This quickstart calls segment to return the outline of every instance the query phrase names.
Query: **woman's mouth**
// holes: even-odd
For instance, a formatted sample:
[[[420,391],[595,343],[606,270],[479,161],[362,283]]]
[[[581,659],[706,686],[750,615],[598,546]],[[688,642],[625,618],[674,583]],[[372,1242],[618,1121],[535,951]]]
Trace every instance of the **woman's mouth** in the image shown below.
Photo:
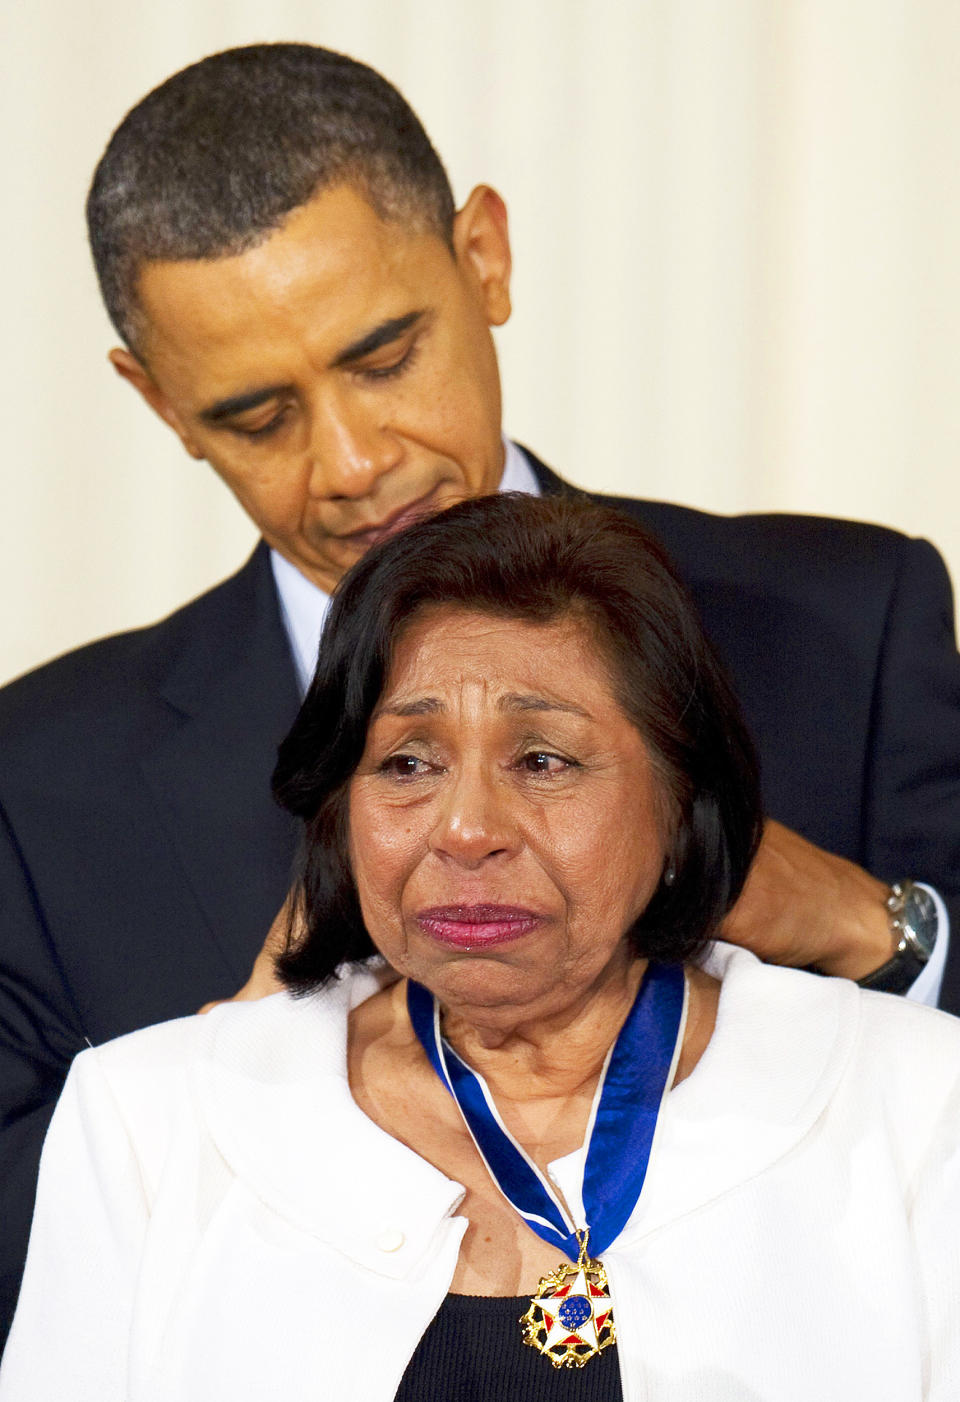
[[[435,907],[422,910],[416,916],[417,923],[423,932],[439,943],[460,949],[489,948],[521,938],[540,926],[544,917],[526,908],[491,904],[478,904]]]

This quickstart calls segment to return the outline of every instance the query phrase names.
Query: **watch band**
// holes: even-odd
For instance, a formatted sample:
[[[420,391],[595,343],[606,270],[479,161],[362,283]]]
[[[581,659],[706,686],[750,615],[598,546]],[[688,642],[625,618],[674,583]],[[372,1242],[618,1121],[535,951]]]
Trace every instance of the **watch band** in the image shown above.
[[[929,892],[909,879],[892,884],[886,903],[890,918],[891,935],[897,943],[892,958],[870,974],[858,980],[859,985],[864,988],[899,994],[907,992],[929,961],[936,941],[938,920],[936,906]]]

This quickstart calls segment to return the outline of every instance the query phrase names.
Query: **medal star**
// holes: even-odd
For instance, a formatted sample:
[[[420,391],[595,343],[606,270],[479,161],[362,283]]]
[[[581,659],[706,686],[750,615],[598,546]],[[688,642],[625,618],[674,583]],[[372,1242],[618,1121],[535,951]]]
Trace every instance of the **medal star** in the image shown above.
[[[589,1284],[583,1269],[579,1269],[570,1282],[548,1300],[542,1299],[538,1301],[548,1324],[548,1334],[543,1346],[546,1351],[556,1346],[583,1344],[595,1351],[599,1349],[599,1330],[610,1311],[610,1299],[604,1292]],[[589,1317],[574,1325],[568,1320],[565,1324],[558,1309],[551,1308],[552,1302],[559,1298],[561,1303],[582,1299],[590,1309]]]
[[[607,1347],[615,1343],[615,1325],[605,1270],[601,1261],[589,1259],[583,1244],[577,1264],[561,1263],[556,1272],[541,1279],[537,1295],[531,1298],[530,1309],[520,1322],[524,1327],[524,1342],[540,1351],[554,1367],[581,1367]]]
[[[604,1289],[589,1281],[589,1293],[594,1310],[594,1317],[597,1330],[600,1331],[611,1314],[611,1304],[609,1296]]]

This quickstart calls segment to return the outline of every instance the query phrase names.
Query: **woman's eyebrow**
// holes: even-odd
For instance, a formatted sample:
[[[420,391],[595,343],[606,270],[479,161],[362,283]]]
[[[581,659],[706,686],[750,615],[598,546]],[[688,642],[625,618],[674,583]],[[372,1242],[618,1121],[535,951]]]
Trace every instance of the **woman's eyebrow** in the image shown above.
[[[508,693],[498,699],[497,709],[507,712],[559,712],[573,715],[586,719],[592,719],[591,714],[575,704],[533,693]],[[444,713],[447,709],[445,703],[437,697],[426,696],[406,701],[401,700],[379,707],[372,718],[383,716],[406,717]]]
[[[590,713],[573,703],[532,693],[509,693],[499,699],[498,708],[505,711],[525,712],[530,711],[549,711],[566,713],[592,720]]]
[[[437,697],[424,697],[407,701],[402,700],[378,707],[371,720],[375,720],[382,716],[407,717],[440,713],[446,710],[444,703]]]

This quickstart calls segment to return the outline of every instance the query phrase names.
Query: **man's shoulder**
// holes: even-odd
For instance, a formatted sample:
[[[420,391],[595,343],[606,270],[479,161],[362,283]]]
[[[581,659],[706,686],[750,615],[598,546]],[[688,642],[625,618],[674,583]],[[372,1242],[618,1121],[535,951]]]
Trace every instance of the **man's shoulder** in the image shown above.
[[[661,541],[686,576],[694,579],[724,578],[751,580],[772,571],[783,585],[792,579],[809,587],[811,574],[831,577],[860,575],[876,581],[878,574],[895,575],[905,562],[917,562],[943,572],[941,557],[928,542],[911,538],[895,529],[862,521],[787,512],[717,513],[667,501],[625,496],[572,486],[525,449],[543,490],[581,492],[591,500],[614,507],[638,519]]]
[[[824,573],[896,573],[906,557],[919,551],[937,554],[927,542],[914,540],[896,529],[856,520],[783,512],[723,515],[678,504],[590,493],[593,499],[604,501],[639,518],[659,538],[678,562],[705,574],[729,573],[751,575],[767,566],[775,568],[781,579],[785,570],[809,582],[811,570]]]
[[[118,713],[155,694],[170,671],[192,649],[200,657],[240,641],[250,629],[253,612],[270,572],[267,550],[261,545],[239,571],[154,624],[104,637],[53,659],[0,688],[0,735],[23,734],[52,723],[71,725],[86,716],[101,716],[108,710]]]

